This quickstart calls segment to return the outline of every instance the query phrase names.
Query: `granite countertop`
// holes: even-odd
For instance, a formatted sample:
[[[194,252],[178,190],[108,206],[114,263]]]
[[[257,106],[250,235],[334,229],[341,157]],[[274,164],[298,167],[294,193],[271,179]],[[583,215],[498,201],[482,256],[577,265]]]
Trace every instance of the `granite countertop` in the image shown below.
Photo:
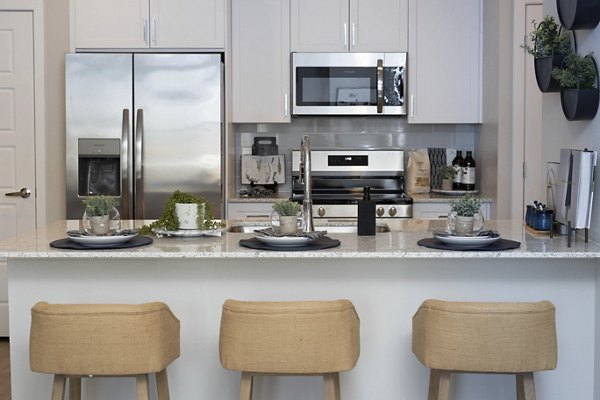
[[[567,238],[563,236],[556,236],[552,239],[546,234],[533,234],[526,230],[521,221],[486,221],[485,229],[496,229],[503,238],[522,242],[519,249],[503,251],[447,251],[431,249],[417,245],[418,240],[431,237],[433,231],[443,230],[445,222],[437,220],[392,220],[389,224],[392,231],[371,236],[358,236],[353,233],[329,233],[328,237],[341,240],[341,246],[331,249],[307,251],[268,251],[247,249],[239,245],[239,240],[253,237],[250,233],[223,233],[221,237],[209,236],[193,238],[174,238],[170,237],[154,238],[154,242],[149,246],[125,249],[112,249],[68,250],[56,249],[49,246],[50,241],[66,237],[66,230],[78,228],[78,221],[57,221],[27,234],[0,242],[0,258],[247,258],[325,258],[329,257],[346,258],[524,258],[600,258],[600,246],[592,242],[586,243],[580,238],[573,239],[572,248],[567,248]],[[142,222],[124,221],[124,228],[142,225]],[[244,222],[226,221],[229,226]]]

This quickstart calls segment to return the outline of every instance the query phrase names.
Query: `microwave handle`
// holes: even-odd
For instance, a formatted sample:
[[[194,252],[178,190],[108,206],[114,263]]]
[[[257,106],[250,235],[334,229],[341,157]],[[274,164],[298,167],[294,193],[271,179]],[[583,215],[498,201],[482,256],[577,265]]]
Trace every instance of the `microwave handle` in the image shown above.
[[[378,58],[377,63],[377,113],[379,114],[383,113],[383,92],[384,88],[383,81],[384,77],[383,60]]]

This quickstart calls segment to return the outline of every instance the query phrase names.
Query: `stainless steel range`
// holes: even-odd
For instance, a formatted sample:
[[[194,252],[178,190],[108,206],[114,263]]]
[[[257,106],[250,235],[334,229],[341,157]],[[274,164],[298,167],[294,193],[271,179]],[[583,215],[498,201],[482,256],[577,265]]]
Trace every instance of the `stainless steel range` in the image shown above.
[[[404,192],[404,151],[399,149],[383,150],[311,150],[311,157],[313,216],[317,218],[357,218],[357,201],[363,198],[364,187],[370,187],[371,199],[376,201],[376,218],[412,218],[412,208],[413,200]],[[300,151],[293,150],[292,155],[292,200],[302,202],[304,198],[303,187],[300,178],[300,166],[301,156]]]

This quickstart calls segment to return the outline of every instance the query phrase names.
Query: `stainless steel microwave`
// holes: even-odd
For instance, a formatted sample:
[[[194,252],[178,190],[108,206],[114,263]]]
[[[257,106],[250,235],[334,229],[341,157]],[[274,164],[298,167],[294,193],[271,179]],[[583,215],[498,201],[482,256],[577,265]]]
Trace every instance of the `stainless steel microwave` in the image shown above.
[[[406,115],[406,53],[292,53],[293,100],[292,109],[294,115]]]

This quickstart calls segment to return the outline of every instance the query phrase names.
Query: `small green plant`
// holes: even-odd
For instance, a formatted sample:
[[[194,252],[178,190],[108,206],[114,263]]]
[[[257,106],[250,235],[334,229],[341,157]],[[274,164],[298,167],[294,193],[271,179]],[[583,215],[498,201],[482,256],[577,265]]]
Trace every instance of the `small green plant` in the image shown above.
[[[560,86],[564,88],[571,88],[588,89],[594,87],[596,79],[596,68],[592,57],[592,52],[584,56],[577,54],[572,54],[566,57],[561,68],[553,68],[552,75],[555,80],[559,82]]]
[[[458,199],[451,202],[451,210],[457,213],[458,216],[462,216],[469,217],[473,216],[479,211],[481,204],[480,199],[472,197],[471,193],[467,193],[466,195]]]
[[[286,200],[282,201],[279,201],[272,205],[273,210],[277,212],[281,216],[296,216],[301,209],[301,205],[293,201]]]
[[[444,166],[441,168],[441,172],[442,178],[448,180],[453,181],[456,175],[456,170],[451,166]]]
[[[82,200],[85,207],[86,213],[89,217],[100,216],[108,215],[111,209],[117,206],[117,200],[111,196],[99,195],[89,196]]]
[[[534,30],[528,34],[534,46],[530,46],[526,44],[521,46],[523,48],[530,54],[537,58],[551,56],[555,54],[559,54],[566,55],[572,52],[569,34],[566,32],[561,33],[558,25],[552,16],[546,16],[538,25],[534,19],[532,22]]]
[[[148,225],[144,225],[139,229],[139,233],[144,235],[153,234],[152,229],[163,229],[169,231],[176,231],[179,227],[179,221],[176,214],[176,203],[191,204],[197,203],[199,207],[204,207],[204,214],[199,209],[198,216],[198,226],[205,230],[215,229],[221,227],[221,222],[213,220],[213,214],[210,202],[203,197],[184,192],[177,190],[167,200],[163,213],[159,219]]]

